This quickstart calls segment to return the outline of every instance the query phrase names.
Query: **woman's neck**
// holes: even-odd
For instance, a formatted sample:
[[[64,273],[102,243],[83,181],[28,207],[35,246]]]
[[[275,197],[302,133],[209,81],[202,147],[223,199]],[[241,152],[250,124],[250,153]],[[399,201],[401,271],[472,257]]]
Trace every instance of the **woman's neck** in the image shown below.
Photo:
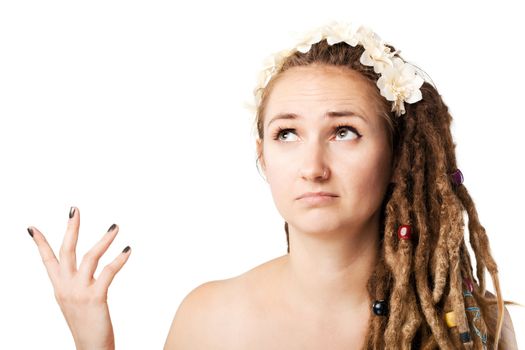
[[[317,311],[322,312],[338,309],[342,307],[349,308],[359,307],[370,302],[367,290],[367,283],[373,271],[378,257],[379,237],[379,219],[376,214],[370,221],[363,225],[354,229],[346,229],[340,232],[318,233],[304,233],[289,224],[290,253],[284,259],[282,267],[282,284],[284,296],[288,298],[291,303],[309,308],[313,312]]]

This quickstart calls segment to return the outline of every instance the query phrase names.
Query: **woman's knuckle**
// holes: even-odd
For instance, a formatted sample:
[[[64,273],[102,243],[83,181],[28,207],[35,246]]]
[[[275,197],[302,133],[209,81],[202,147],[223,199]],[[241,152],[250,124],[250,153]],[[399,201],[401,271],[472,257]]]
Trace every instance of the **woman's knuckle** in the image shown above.
[[[117,269],[115,265],[113,264],[109,264],[105,266],[104,271],[105,269],[108,273],[112,274],[115,274],[117,271]]]
[[[96,260],[97,262],[97,256],[93,253],[95,252],[90,251],[86,253],[83,258],[83,262],[94,263]]]
[[[62,246],[59,251],[59,254],[62,256],[66,254],[69,254],[73,252],[73,250],[69,247]]]
[[[57,301],[62,302],[66,300],[65,295],[59,290],[55,290],[55,293],[54,294]]]
[[[56,261],[56,258],[51,256],[44,256],[43,258],[42,256],[42,262],[45,264],[43,265],[47,265]]]
[[[98,289],[100,290],[96,290],[93,295],[93,300],[98,303],[103,303],[107,301],[107,290],[103,289]]]
[[[70,304],[75,302],[75,296],[67,292],[60,290],[54,293],[57,300],[58,301],[62,304]]]

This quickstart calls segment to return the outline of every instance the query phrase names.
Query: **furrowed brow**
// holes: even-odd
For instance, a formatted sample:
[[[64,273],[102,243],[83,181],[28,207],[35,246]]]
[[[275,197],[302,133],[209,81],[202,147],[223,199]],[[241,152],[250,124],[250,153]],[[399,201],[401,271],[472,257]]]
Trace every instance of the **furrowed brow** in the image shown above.
[[[345,117],[355,117],[360,118],[364,121],[367,122],[367,120],[361,115],[349,110],[344,110],[340,111],[330,111],[326,113],[325,113],[324,117],[326,118]],[[268,123],[268,127],[273,122],[280,119],[301,119],[302,117],[294,113],[280,113],[273,117],[271,121]]]

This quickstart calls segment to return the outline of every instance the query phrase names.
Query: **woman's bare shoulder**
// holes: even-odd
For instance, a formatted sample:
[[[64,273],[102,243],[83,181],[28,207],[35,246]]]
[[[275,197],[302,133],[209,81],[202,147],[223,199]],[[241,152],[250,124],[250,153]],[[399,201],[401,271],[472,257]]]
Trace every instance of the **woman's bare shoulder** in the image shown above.
[[[237,276],[228,279],[208,281],[196,287],[183,299],[176,312],[169,331],[164,348],[166,350],[189,349],[207,349],[211,348],[218,349],[218,340],[224,349],[232,348],[233,344],[229,344],[228,338],[235,342],[234,335],[242,332],[243,321],[253,307],[253,302],[252,298],[259,281],[264,277],[279,258],[277,258],[259,265]]]
[[[210,281],[202,284],[195,288],[183,299],[176,312],[174,317],[165,343],[164,350],[193,349],[218,349],[218,344],[222,344],[217,336],[221,334],[225,335],[229,330],[235,321],[233,318],[239,308],[238,304],[243,301],[240,298],[236,300],[232,296],[239,283],[236,277],[230,279]]]
[[[517,342],[513,325],[508,309],[505,306],[504,311],[504,316],[502,329],[500,338],[503,345],[505,345],[505,349],[512,350],[518,350]],[[487,320],[492,326],[494,330],[497,322],[498,311],[497,305],[489,305],[490,314]],[[495,298],[495,295],[488,291],[486,291],[485,295],[486,297]]]

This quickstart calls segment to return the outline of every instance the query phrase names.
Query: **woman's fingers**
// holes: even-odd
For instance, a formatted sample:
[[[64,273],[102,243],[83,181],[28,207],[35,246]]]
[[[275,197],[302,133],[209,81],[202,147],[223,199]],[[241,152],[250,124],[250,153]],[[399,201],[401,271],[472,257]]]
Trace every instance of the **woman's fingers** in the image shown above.
[[[39,230],[32,226],[27,228],[32,236],[38,248],[40,255],[45,266],[48,274],[54,286],[55,286],[57,281],[59,277],[59,271],[60,267],[55,255],[44,236]]]
[[[105,295],[115,275],[119,272],[122,267],[126,262],[131,254],[131,250],[128,245],[111,263],[105,266],[98,279],[96,283],[97,287],[95,288],[99,289],[99,292]]]
[[[80,222],[80,214],[78,208],[72,206],[70,209],[66,232],[63,241],[62,245],[59,252],[60,266],[62,271],[70,275],[74,273],[77,269],[76,260],[76,248],[78,237],[79,228]]]
[[[100,258],[107,250],[110,245],[113,241],[117,234],[119,230],[119,225],[113,224],[99,241],[99,242],[85,254],[79,267],[79,272],[88,285],[90,283],[96,270]]]

